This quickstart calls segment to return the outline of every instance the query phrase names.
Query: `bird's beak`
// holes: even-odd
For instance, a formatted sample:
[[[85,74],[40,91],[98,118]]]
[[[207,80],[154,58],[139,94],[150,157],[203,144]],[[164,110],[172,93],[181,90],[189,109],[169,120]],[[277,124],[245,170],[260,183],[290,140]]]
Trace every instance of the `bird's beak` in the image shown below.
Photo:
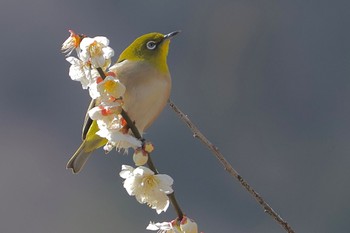
[[[169,33],[165,35],[164,36],[163,40],[167,40],[170,39],[182,31],[179,30],[177,31],[176,31]]]

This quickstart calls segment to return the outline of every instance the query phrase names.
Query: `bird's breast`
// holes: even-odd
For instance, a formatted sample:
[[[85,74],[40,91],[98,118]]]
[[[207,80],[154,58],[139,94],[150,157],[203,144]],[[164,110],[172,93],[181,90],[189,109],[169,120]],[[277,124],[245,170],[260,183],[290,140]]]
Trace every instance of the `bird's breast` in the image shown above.
[[[171,87],[171,80],[169,72],[164,73],[158,70],[151,64],[141,61],[128,61],[126,60],[112,67],[111,66],[111,71],[115,72],[120,81],[126,86],[126,91],[124,97],[124,108],[136,125],[141,134],[151,125],[161,112],[165,106],[170,95]]]

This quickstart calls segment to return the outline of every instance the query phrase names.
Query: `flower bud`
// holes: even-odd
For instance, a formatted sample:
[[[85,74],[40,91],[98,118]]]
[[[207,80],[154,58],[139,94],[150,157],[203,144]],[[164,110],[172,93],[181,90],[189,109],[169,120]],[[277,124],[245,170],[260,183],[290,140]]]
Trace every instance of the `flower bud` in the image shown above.
[[[145,142],[143,146],[143,149],[148,153],[149,153],[153,152],[154,148],[153,144],[150,142]]]
[[[148,153],[144,150],[141,148],[137,148],[134,152],[133,157],[133,161],[134,161],[136,166],[141,166],[147,163],[148,159]]]
[[[180,230],[181,228],[182,232],[187,233],[198,233],[198,229],[197,225],[194,221],[190,219],[185,216],[184,216],[181,221],[180,226]]]

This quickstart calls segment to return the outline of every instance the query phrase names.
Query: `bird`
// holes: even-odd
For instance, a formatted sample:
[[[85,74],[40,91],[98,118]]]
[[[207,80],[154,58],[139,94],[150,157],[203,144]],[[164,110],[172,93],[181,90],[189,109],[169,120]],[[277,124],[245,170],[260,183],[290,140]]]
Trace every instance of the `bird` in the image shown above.
[[[123,97],[123,108],[135,125],[141,135],[148,129],[165,107],[170,96],[172,82],[171,77],[167,63],[167,58],[171,39],[181,31],[175,31],[167,34],[155,32],[142,35],[133,41],[120,55],[117,61],[109,70],[117,74],[118,79],[127,88]],[[80,172],[93,151],[103,146],[107,143],[107,139],[99,137],[96,133],[99,129],[96,121],[93,121],[86,113],[82,133],[82,143],[67,163],[66,168],[71,169],[74,174]],[[96,100],[92,100],[87,111],[96,106]]]

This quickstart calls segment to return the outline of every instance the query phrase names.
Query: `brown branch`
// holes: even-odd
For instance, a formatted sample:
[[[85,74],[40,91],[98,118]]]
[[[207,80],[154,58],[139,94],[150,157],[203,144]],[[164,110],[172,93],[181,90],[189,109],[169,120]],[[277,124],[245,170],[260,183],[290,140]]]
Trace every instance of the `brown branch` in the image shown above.
[[[225,158],[221,153],[217,147],[209,141],[184,113],[169,99],[168,102],[169,105],[179,117],[190,129],[193,133],[193,136],[202,142],[215,156],[223,166],[226,171],[233,177],[237,179],[240,183],[248,192],[261,206],[267,214],[268,214],[276,221],[289,233],[294,233],[294,231],[290,225],[278,215],[262,197],[262,196],[255,191],[231,165]]]
[[[134,123],[130,118],[127,113],[124,109],[122,109],[121,114],[121,115],[124,119],[126,121],[127,125],[130,129],[136,138],[142,141],[144,141],[144,140],[138,130]]]

